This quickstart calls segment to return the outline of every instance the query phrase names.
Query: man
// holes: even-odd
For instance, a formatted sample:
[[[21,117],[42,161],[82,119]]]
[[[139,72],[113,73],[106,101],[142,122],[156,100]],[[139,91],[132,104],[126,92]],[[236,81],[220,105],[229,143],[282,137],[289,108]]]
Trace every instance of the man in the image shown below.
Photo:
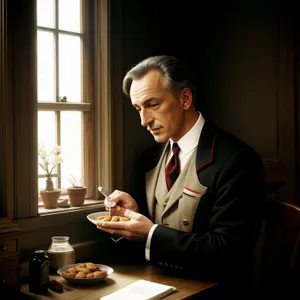
[[[133,106],[140,116],[142,126],[146,127],[158,143],[158,149],[148,151],[142,163],[144,175],[139,177],[143,179],[143,183],[136,184],[145,191],[134,198],[127,193],[116,190],[110,195],[116,205],[111,209],[132,219],[128,223],[99,222],[97,227],[107,232],[123,236],[127,240],[141,241],[145,243],[145,256],[150,262],[183,276],[197,277],[206,280],[217,280],[222,288],[231,294],[233,284],[235,292],[250,284],[253,268],[253,252],[260,230],[265,200],[265,184],[263,164],[258,154],[248,145],[221,129],[195,109],[196,88],[187,67],[174,57],[166,56],[148,57],[128,71],[123,81],[123,91],[131,100]],[[176,161],[173,170],[179,168],[173,186],[167,170],[171,160]],[[173,157],[172,144],[178,144],[179,154]]]

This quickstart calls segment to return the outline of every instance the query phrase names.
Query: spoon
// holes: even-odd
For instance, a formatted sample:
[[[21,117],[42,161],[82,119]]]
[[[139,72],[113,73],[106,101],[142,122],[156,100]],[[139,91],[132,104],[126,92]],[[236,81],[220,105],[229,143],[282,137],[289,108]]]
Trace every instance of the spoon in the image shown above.
[[[104,197],[105,195],[105,201],[108,207],[112,207],[116,205],[115,204],[111,199],[110,197],[103,187],[99,186],[98,185],[98,190]]]

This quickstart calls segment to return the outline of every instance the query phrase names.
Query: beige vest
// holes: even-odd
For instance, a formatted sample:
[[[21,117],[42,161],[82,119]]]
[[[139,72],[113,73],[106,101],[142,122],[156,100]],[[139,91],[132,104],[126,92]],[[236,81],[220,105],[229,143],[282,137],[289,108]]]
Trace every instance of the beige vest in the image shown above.
[[[204,186],[199,182],[195,166],[196,150],[193,153],[189,159],[185,167],[181,172],[179,176],[170,191],[167,190],[165,178],[165,170],[166,160],[168,156],[168,144],[164,150],[160,160],[156,167],[147,173],[146,176],[147,187],[146,187],[148,207],[151,219],[157,224],[161,224],[172,228],[188,232],[192,232],[193,219],[198,205],[203,194],[205,194],[207,187]]]

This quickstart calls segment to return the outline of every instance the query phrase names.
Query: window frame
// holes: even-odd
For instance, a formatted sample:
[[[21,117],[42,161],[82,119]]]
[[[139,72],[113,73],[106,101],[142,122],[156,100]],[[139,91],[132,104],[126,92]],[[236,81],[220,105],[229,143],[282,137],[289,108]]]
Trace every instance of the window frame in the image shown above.
[[[94,102],[94,95],[88,90],[94,86],[90,86],[86,80],[83,80],[88,72],[94,71],[88,67],[92,65],[93,58],[91,49],[93,37],[91,37],[91,29],[93,26],[93,18],[91,18],[91,2],[86,3],[82,0],[80,2],[82,15],[81,16],[81,31],[77,32],[67,31],[59,29],[58,19],[59,13],[59,0],[53,0],[55,6],[54,13],[55,17],[54,28],[49,28],[36,24],[37,31],[52,33],[55,41],[55,46],[54,55],[55,59],[54,63],[55,83],[55,100],[50,102],[38,102],[38,111],[50,111],[55,113],[56,125],[56,138],[57,144],[61,145],[61,137],[60,133],[61,125],[61,112],[66,111],[76,111],[82,113],[82,140],[83,142],[82,153],[85,148],[89,149],[90,145],[86,146],[86,141],[85,137],[94,134],[94,129],[90,127],[86,128],[85,121],[88,117],[87,115],[92,109],[92,105]],[[73,99],[68,99],[68,102],[62,103],[58,101],[60,96],[62,96],[59,92],[59,63],[60,59],[59,54],[59,34],[63,34],[80,38],[81,46],[81,54],[82,54],[80,62],[82,69],[81,83],[82,85],[82,102],[69,102]],[[56,174],[53,174],[53,177],[57,177],[58,183],[57,188],[61,189],[62,193],[61,195],[67,195],[66,187],[62,190],[61,181],[61,173],[62,165],[58,165]],[[86,198],[95,198],[95,194],[88,180],[83,181],[87,188],[87,193]],[[91,173],[88,167],[83,170],[83,175]],[[38,178],[46,178],[45,174],[38,174]],[[84,166],[87,161],[88,160],[82,155]],[[39,195],[39,207],[43,206]],[[89,179],[93,178],[89,175]],[[85,178],[81,175],[80,178]],[[41,207],[38,211],[41,212]]]
[[[102,48],[98,54],[93,47],[99,38],[106,38],[102,41],[103,45],[107,45],[109,41],[107,35],[100,37],[92,34],[97,25],[96,21],[98,16],[95,13],[93,16],[94,9],[100,6],[99,14],[107,15],[108,11],[107,1],[94,1],[90,0],[86,1],[81,0],[82,20],[82,30],[80,33],[70,32],[66,32],[57,28],[58,26],[57,21],[54,29],[51,29],[36,25],[37,30],[49,31],[54,33],[56,42],[55,51],[57,55],[58,49],[59,33],[65,33],[69,35],[77,36],[81,38],[82,46],[82,74],[82,98],[83,102],[79,103],[69,102],[66,103],[56,102],[38,102],[38,111],[54,111],[56,116],[56,128],[60,127],[61,116],[60,112],[65,111],[78,111],[82,112],[83,131],[83,159],[84,169],[83,173],[84,183],[87,188],[86,198],[91,199],[99,199],[99,195],[95,187],[97,181],[98,183],[98,173],[95,172],[96,158],[101,154],[97,149],[93,139],[87,137],[94,137],[96,128],[94,123],[97,119],[94,109],[96,100],[95,97],[95,83],[94,76],[89,74],[95,74],[94,64],[93,63],[97,55],[106,55],[106,59],[109,60],[108,52],[102,52]],[[58,0],[55,0],[55,14],[58,15]],[[59,77],[57,65],[55,73],[57,86],[58,75]],[[108,69],[100,71],[106,75],[104,76],[109,76]],[[61,137],[57,129],[57,139],[59,145]],[[56,100],[57,101],[60,95],[58,93],[58,87],[56,86]],[[61,171],[61,165],[57,165],[58,176]],[[91,151],[88,149],[95,149],[94,155],[90,155]],[[39,214],[44,210],[39,207]],[[60,58],[56,56],[56,64]],[[57,188],[61,188],[59,180]],[[99,97],[96,101],[103,101]],[[111,100],[108,95],[107,100]],[[41,200],[39,205],[42,206]],[[100,133],[105,135],[105,132]],[[63,191],[66,195],[66,190]]]

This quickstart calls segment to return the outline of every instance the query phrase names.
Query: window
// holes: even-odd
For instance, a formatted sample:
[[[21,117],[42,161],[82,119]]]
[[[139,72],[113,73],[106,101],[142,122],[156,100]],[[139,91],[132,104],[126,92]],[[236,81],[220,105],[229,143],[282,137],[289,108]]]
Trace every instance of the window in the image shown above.
[[[87,198],[96,200],[99,196],[97,190],[103,170],[105,170],[106,186],[110,186],[111,161],[110,144],[106,142],[110,135],[109,113],[110,109],[109,98],[109,81],[101,78],[108,70],[107,57],[108,41],[104,42],[108,35],[107,17],[101,17],[101,24],[98,23],[98,17],[97,13],[93,15],[94,10],[103,16],[107,9],[107,1],[60,0],[37,0],[37,94],[38,118],[37,123],[38,143],[51,148],[55,145],[60,145],[64,162],[56,168],[54,174],[54,186],[62,191],[62,195],[66,194],[66,188],[70,185],[69,178],[74,176],[87,186]],[[38,192],[45,188],[45,175],[38,165]],[[102,145],[95,137],[96,132],[102,133],[96,137],[105,137],[106,144]],[[101,25],[101,35],[91,36],[95,29],[99,29]],[[39,212],[43,212],[42,203],[39,201]],[[97,160],[99,156],[106,162],[104,163]],[[102,82],[101,86],[96,86],[94,82]],[[96,166],[97,162],[102,164],[100,168]],[[98,60],[101,60],[101,65],[97,64]],[[91,200],[84,203],[91,204]],[[96,30],[96,34],[100,32]]]
[[[62,194],[66,194],[66,188],[71,185],[68,180],[71,176],[74,176],[85,185],[85,174],[84,149],[85,139],[84,118],[86,118],[86,112],[91,112],[91,103],[93,99],[88,98],[84,92],[83,79],[85,75],[82,71],[84,58],[83,49],[87,40],[87,34],[82,25],[82,0],[37,0],[37,72],[38,130],[38,144],[51,148],[55,145],[60,145],[63,156],[63,163],[58,166],[53,174],[55,188],[61,189]],[[38,191],[43,190],[45,186],[45,176],[42,168],[38,166]]]

